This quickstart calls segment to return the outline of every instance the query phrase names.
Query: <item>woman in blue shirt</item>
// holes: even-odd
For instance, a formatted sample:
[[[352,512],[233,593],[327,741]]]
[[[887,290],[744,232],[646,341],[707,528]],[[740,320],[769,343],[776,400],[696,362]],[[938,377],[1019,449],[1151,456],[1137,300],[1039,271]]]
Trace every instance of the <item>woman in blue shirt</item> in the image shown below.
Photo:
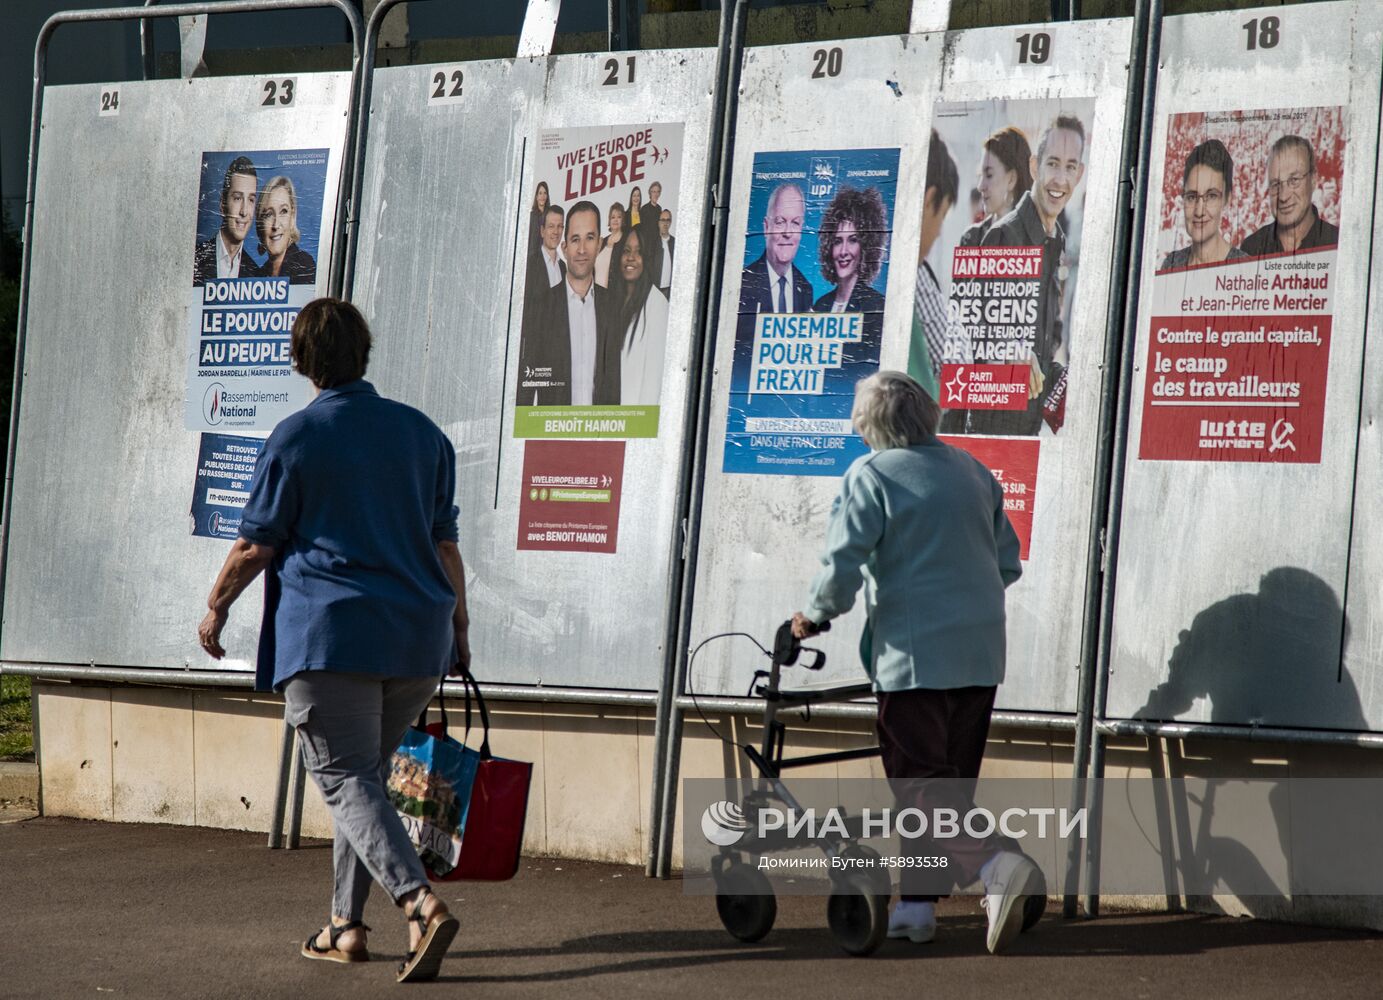
[[[794,614],[793,631],[801,639],[818,633],[820,625],[850,610],[867,575],[868,624],[862,651],[878,700],[877,726],[884,768],[901,805],[919,807],[927,816],[944,807],[965,816],[983,754],[995,693],[1005,670],[1005,588],[1021,576],[1018,539],[1003,509],[1003,491],[985,465],[935,436],[941,410],[916,381],[902,372],[882,371],[858,383],[852,421],[872,452],[855,461],[846,473],[830,516],[822,569],[813,582],[807,612]],[[944,842],[949,863],[944,872],[962,886],[978,878],[985,882],[989,951],[1006,949],[1022,927],[1027,898],[1045,890],[1042,875],[1032,861],[994,837],[976,838],[964,832]],[[923,867],[903,869],[902,895],[890,918],[888,936],[928,942],[935,934],[934,895],[925,894]],[[904,854],[941,853],[941,845],[904,839]]]
[[[389,763],[410,723],[426,708],[445,672],[469,667],[468,621],[454,497],[456,456],[440,428],[418,410],[381,397],[364,378],[372,338],[362,315],[348,303],[322,297],[305,306],[294,323],[290,344],[294,365],[319,391],[309,406],[278,423],[258,458],[240,531],[208,599],[209,611],[198,630],[202,647],[215,659],[225,655],[219,639],[231,605],[262,569],[268,572],[255,687],[284,692],[287,719],[297,727],[306,763],[333,817],[335,886],[331,922],[301,946],[304,957],[344,962],[367,961],[363,908],[373,879],[381,884],[409,920],[410,952],[398,975],[401,982],[434,978],[460,923],[429,889],[425,870],[385,790]]]

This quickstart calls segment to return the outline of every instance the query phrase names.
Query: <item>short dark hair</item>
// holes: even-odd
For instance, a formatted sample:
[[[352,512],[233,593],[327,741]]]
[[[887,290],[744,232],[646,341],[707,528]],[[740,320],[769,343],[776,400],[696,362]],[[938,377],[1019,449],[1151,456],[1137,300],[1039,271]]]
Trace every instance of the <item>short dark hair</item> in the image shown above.
[[[563,207],[554,203],[550,203],[542,215],[542,222],[545,226],[548,215],[556,214],[560,219],[564,217],[565,213]]]
[[[1230,153],[1220,140],[1211,138],[1196,146],[1189,155],[1185,164],[1183,176],[1183,187],[1188,183],[1191,172],[1197,166],[1204,166],[1219,173],[1223,180],[1226,196],[1231,193],[1233,186],[1233,161]]]
[[[567,212],[564,233],[564,239],[570,236],[571,219],[579,212],[587,211],[595,213],[595,230],[598,237],[601,231],[602,216],[599,208],[593,201],[583,200],[574,204]]]
[[[861,245],[861,258],[859,264],[859,281],[866,285],[875,278],[881,269],[887,236],[885,210],[881,194],[876,188],[857,189],[846,186],[840,188],[823,215],[819,231],[819,260],[822,274],[828,281],[836,282],[838,277],[830,247],[842,223],[847,221],[853,224]]]
[[[1049,137],[1054,131],[1061,130],[1071,131],[1079,137],[1082,147],[1082,160],[1086,141],[1086,134],[1083,124],[1077,116],[1065,114],[1059,114],[1051,122],[1042,133],[1038,144],[1037,158],[1040,162],[1045,155]]]
[[[924,192],[924,200],[926,190],[935,190],[935,205],[939,208],[944,202],[954,204],[958,201],[959,183],[958,170],[945,142],[933,128],[930,137]]]
[[[228,167],[224,176],[220,199],[223,212],[231,186],[232,177],[238,174],[248,176],[257,182],[257,172],[251,159],[242,155],[234,159]]]
[[[291,355],[295,369],[320,389],[326,389],[360,379],[365,375],[372,340],[368,325],[359,311],[350,303],[330,297],[322,297],[309,302],[300,312],[293,325],[290,343]]]

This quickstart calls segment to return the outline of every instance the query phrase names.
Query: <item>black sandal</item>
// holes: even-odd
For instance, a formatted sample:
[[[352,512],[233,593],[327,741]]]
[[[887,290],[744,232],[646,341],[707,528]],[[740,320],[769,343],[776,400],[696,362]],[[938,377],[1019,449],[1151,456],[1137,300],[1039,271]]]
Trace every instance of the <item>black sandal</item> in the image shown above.
[[[428,981],[436,978],[447,950],[459,929],[459,920],[448,911],[436,912],[430,920],[423,917],[421,910],[426,896],[435,894],[425,887],[424,894],[416,903],[412,914],[405,912],[407,921],[419,924],[423,934],[415,950],[407,953],[406,960],[399,965],[397,981],[401,983]]]
[[[371,929],[359,920],[340,925],[330,924],[325,927],[329,937],[329,945],[326,949],[319,946],[318,941],[321,931],[315,933],[304,942],[301,951],[302,956],[310,959],[331,961],[341,963],[354,963],[370,961],[368,950],[363,948],[353,951],[345,951],[338,948],[337,943],[344,932],[354,929],[362,929],[368,933]]]

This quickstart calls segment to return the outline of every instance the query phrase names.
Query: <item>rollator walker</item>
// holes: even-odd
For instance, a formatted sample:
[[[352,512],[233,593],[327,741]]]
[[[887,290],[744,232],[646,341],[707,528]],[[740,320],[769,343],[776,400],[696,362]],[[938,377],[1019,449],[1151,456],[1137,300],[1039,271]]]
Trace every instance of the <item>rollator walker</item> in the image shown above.
[[[800,813],[803,808],[781,779],[785,769],[879,756],[879,745],[792,757],[784,757],[787,728],[779,716],[786,711],[828,703],[850,702],[874,693],[868,680],[784,688],[781,684],[782,668],[796,666],[815,672],[825,667],[825,652],[800,645],[787,620],[777,628],[769,670],[757,672],[752,694],[765,700],[762,746],[738,745],[758,773],[752,789],[739,801],[747,826],[744,836],[731,846],[721,847],[712,862],[718,915],[727,932],[743,942],[758,942],[771,931],[778,907],[770,880],[757,866],[758,859],[787,850],[817,847],[831,860],[826,923],[841,949],[856,957],[874,953],[886,938],[892,881],[879,853],[863,842],[863,816],[845,817],[845,836],[829,831],[818,837],[789,836],[785,830],[771,830],[761,837],[754,819],[764,807],[784,808]],[[1024,914],[1025,931],[1040,919],[1046,904],[1045,888],[1028,899]],[[837,857],[847,863],[837,867]],[[829,622],[820,629],[829,632]]]

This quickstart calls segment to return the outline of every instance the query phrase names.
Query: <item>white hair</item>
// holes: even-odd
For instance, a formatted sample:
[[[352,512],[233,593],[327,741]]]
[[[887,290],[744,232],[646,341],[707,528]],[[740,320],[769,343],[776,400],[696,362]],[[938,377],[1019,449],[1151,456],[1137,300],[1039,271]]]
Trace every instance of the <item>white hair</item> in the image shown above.
[[[941,412],[939,406],[914,379],[900,371],[882,370],[858,382],[851,416],[855,427],[871,449],[904,448],[924,441],[935,434],[940,422]]]

